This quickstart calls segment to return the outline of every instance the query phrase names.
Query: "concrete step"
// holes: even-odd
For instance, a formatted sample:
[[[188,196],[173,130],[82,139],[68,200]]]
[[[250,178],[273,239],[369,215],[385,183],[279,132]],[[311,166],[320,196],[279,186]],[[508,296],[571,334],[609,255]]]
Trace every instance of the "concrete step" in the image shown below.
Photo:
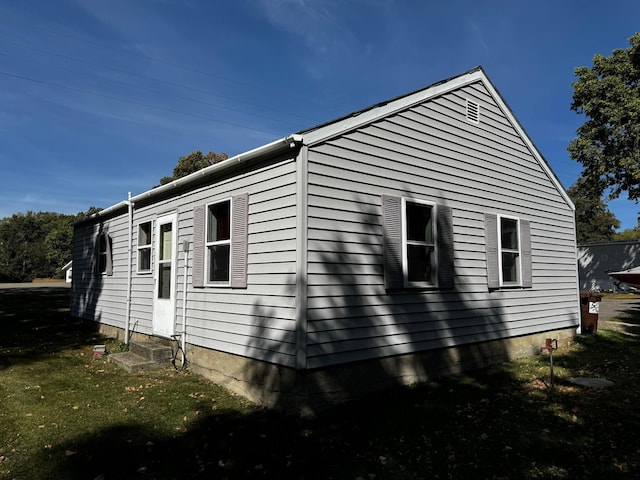
[[[134,373],[139,371],[156,369],[165,367],[165,365],[152,360],[150,360],[131,351],[127,352],[116,353],[108,355],[108,360],[129,373]]]
[[[171,347],[150,341],[137,341],[135,342],[131,342],[129,346],[129,351],[145,359],[160,363],[166,363],[171,359],[173,355]]]

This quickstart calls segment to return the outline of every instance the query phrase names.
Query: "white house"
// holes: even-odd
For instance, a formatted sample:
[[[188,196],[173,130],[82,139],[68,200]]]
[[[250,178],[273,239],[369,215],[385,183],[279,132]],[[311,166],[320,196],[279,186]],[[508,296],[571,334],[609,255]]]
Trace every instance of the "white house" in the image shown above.
[[[155,337],[184,342],[189,367],[251,398],[269,404],[307,408],[381,388],[424,380],[431,376],[538,352],[546,337],[571,338],[580,322],[574,207],[559,181],[481,67],[460,75],[273,142],[121,202],[76,225],[73,255],[72,315],[102,323],[103,330],[122,337]]]

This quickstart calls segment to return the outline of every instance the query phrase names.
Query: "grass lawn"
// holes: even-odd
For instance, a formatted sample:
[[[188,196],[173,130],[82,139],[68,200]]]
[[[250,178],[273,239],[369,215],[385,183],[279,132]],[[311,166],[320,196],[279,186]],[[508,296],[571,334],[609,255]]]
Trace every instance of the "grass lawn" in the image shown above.
[[[242,478],[371,480],[376,479],[619,479],[640,478],[640,339],[621,332],[601,330],[598,335],[580,338],[554,354],[556,387],[548,387],[549,363],[546,354],[414,387],[376,395],[326,411],[314,418],[301,418],[265,411],[194,374],[164,370],[133,375],[117,370],[104,359],[92,359],[93,344],[105,342],[88,326],[68,317],[69,290],[56,288],[0,291],[0,479],[238,479]],[[616,384],[606,390],[576,387],[567,380],[574,376],[605,377]],[[121,347],[113,342],[106,342],[111,352]]]

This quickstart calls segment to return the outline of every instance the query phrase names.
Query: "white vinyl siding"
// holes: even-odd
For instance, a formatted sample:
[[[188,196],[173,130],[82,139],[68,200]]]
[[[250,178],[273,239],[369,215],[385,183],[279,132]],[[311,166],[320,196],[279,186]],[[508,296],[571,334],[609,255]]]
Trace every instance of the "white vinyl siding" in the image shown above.
[[[313,369],[348,362],[487,341],[576,326],[579,320],[574,218],[570,201],[541,159],[535,153],[497,94],[480,81],[395,110],[390,115],[364,123],[369,113],[303,132],[305,155],[288,154],[215,176],[158,200],[135,204],[133,225],[150,221],[176,211],[178,244],[188,243],[188,271],[181,253],[176,264],[177,324],[186,299],[188,343],[289,367]],[[90,220],[75,227],[72,312],[121,327],[126,307],[127,215],[123,209],[103,219],[113,240],[113,276],[95,275],[87,265],[99,227]],[[243,198],[246,220],[238,232],[232,227],[229,289],[205,287],[206,207],[231,198],[232,217]],[[422,240],[422,246],[435,249],[437,269],[419,289],[405,282],[403,199],[434,206],[435,240]],[[497,215],[519,219],[520,288],[501,288]],[[131,293],[131,323],[137,332],[151,332],[153,275],[133,275]],[[471,123],[467,118],[468,101],[478,104],[479,123]]]
[[[255,167],[250,171],[191,189],[164,200],[146,205],[139,203],[134,210],[134,226],[142,222],[152,221],[169,212],[177,212],[177,225],[176,300],[177,324],[181,324],[184,295],[184,241],[188,242],[187,315],[187,343],[233,354],[261,359],[285,365],[294,366],[295,323],[296,221],[295,162],[283,155]],[[193,258],[198,250],[194,229],[200,224],[204,233],[204,206],[230,198],[236,202],[236,214],[240,213],[239,203],[244,201],[245,229],[232,232],[238,255],[245,258],[245,264],[235,262],[231,288],[194,288],[196,265]],[[126,271],[127,215],[125,210],[108,223],[114,246],[114,277],[101,276],[96,288],[80,283],[74,297],[74,311],[83,318],[92,318],[123,329],[126,309]],[[133,275],[131,295],[131,324],[137,333],[152,334],[153,275]],[[76,226],[74,257],[80,267],[74,276],[83,276],[83,236],[80,231],[95,229],[95,225],[88,222]],[[198,207],[202,207],[202,222],[194,221]],[[92,248],[95,233],[88,233]],[[105,281],[118,278],[117,284]]]
[[[97,223],[82,222],[74,227],[73,254],[74,265],[72,287],[71,314],[80,318],[97,321],[120,328],[124,328],[126,302],[128,231],[126,210],[123,209],[124,214],[120,215],[115,214],[103,219]],[[97,274],[98,265],[99,239],[102,235],[108,237],[108,249],[105,253],[105,272]],[[106,252],[110,252],[110,262],[108,258]]]
[[[309,148],[308,265],[307,366],[311,368],[386,355],[393,355],[573,326],[577,325],[574,213],[548,174],[523,141],[503,111],[480,82],[443,95],[366,126],[339,135]],[[401,271],[402,254],[381,247],[394,236],[387,233],[384,197],[424,200],[448,211],[452,265],[448,273],[451,289],[405,289],[397,276],[388,276],[386,271]],[[488,275],[484,213],[493,211],[520,219],[522,270],[522,286],[532,288],[487,289]],[[478,103],[483,119],[476,125],[466,119],[467,99]],[[396,237],[403,232],[400,221],[395,226]]]

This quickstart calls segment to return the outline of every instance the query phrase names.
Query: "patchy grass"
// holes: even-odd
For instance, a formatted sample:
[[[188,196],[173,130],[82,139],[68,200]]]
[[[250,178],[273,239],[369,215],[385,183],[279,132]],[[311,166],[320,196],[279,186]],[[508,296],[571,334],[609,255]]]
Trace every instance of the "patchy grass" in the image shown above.
[[[395,390],[332,409],[313,418],[300,418],[263,410],[196,375],[165,370],[131,375],[116,369],[103,359],[92,359],[92,345],[106,342],[90,328],[67,317],[68,290],[46,289],[39,291],[6,291],[0,300],[0,320],[7,335],[0,336],[0,477],[10,479],[183,479],[188,478],[369,479],[499,479],[538,478],[542,479],[637,478],[640,473],[640,415],[637,408],[640,391],[640,340],[623,332],[601,331],[598,335],[580,338],[570,347],[554,352],[556,387],[550,389],[548,355],[525,359],[411,388]],[[616,383],[609,389],[578,388],[568,381],[573,376],[605,377]]]

